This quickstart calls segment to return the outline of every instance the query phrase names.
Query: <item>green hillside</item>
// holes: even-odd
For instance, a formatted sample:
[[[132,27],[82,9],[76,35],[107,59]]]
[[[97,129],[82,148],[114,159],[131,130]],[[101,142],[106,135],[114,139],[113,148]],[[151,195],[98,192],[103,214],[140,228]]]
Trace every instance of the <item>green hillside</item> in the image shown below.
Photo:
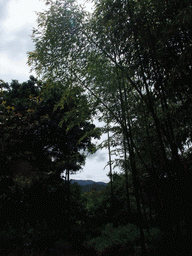
[[[81,186],[81,191],[82,193],[86,192],[90,192],[91,190],[98,191],[99,191],[106,187],[107,183],[101,182],[95,182],[91,180],[71,180],[72,185],[74,183],[76,183]]]

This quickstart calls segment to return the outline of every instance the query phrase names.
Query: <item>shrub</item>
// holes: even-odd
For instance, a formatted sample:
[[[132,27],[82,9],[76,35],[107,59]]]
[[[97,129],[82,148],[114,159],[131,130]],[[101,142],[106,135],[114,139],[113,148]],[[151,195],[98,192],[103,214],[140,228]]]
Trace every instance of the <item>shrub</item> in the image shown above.
[[[125,226],[119,226],[118,228],[114,228],[113,226],[114,225],[110,223],[106,225],[105,224],[104,228],[101,233],[101,236],[91,239],[88,243],[88,245],[95,247],[96,250],[100,252],[102,252],[107,248],[108,248],[112,247],[116,245],[116,248],[119,248],[118,244],[120,244],[124,247],[123,248],[127,250],[128,245],[131,247],[134,242],[134,241],[139,239],[139,231],[136,225],[132,224],[129,224]]]

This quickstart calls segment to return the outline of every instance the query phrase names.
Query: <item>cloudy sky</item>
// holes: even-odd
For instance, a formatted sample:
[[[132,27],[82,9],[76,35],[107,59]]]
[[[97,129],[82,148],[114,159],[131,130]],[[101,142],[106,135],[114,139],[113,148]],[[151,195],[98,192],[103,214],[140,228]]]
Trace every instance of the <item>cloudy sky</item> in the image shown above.
[[[0,79],[6,82],[10,83],[14,78],[20,82],[28,81],[30,75],[32,74],[36,77],[35,73],[30,73],[30,68],[26,65],[27,59],[27,51],[33,50],[34,48],[31,38],[32,28],[37,26],[36,20],[37,16],[35,13],[37,11],[41,11],[46,8],[47,8],[42,0],[0,0]],[[82,171],[75,175],[71,176],[71,178],[76,179],[90,179],[96,181],[101,181],[108,182],[109,178],[105,175],[109,172],[109,167],[103,168],[106,166],[108,159],[108,154],[107,150],[101,150],[87,158],[86,163]]]

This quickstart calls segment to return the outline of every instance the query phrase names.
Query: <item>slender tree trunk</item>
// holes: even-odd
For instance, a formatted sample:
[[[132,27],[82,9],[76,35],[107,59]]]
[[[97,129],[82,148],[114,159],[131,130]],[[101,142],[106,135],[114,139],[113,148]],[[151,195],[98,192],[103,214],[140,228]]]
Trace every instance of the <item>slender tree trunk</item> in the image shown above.
[[[125,135],[123,135],[124,150],[124,154],[125,168],[126,185],[126,189],[127,201],[127,208],[129,215],[130,213],[130,209],[131,209],[130,205],[130,201],[129,188],[128,177],[128,173],[127,158],[127,151],[126,146]]]
[[[150,226],[152,222],[152,208],[150,194],[149,196],[149,212],[150,222]]]
[[[146,224],[146,228],[149,235],[150,235],[149,227],[148,223],[147,218],[146,210],[143,197],[141,187],[139,183],[139,189],[141,197],[143,211],[145,219]]]
[[[126,139],[129,153],[129,155],[131,166],[133,180],[134,192],[136,201],[137,209],[140,220],[141,223],[142,219],[142,216],[140,202],[139,194],[139,190],[137,178],[137,171],[135,161],[135,155],[133,145],[134,144],[133,141],[131,130],[131,126],[128,113],[127,114],[127,119],[125,114],[126,112],[125,101],[126,99],[123,100],[123,95],[120,82],[121,80],[120,78],[119,80],[119,91],[121,104],[123,124],[122,131],[123,129],[123,135]],[[145,242],[145,238],[143,228],[141,224],[139,225],[140,235],[141,247],[142,255],[145,255],[146,253]],[[117,68],[117,73],[118,71],[118,66]],[[125,93],[124,96],[126,96]],[[129,128],[129,132],[128,130]]]
[[[135,155],[134,150],[132,144],[133,146],[133,140],[131,130],[130,123],[128,120],[129,128],[129,134],[126,126],[126,134],[128,145],[129,152],[130,156],[130,160],[132,172],[133,181],[134,191],[136,201],[137,209],[140,220],[140,223],[142,220],[142,216],[140,203],[139,192],[138,180],[137,176],[138,176],[136,167],[135,162]],[[145,239],[143,228],[141,224],[139,226],[140,233],[141,249],[142,255],[146,255]]]
[[[69,154],[68,157],[68,161],[67,176],[67,232],[68,242],[70,242],[70,232],[71,234],[70,229],[70,182],[69,178],[70,180],[70,176],[69,171],[70,173],[69,166]]]
[[[113,181],[112,172],[111,157],[110,141],[109,130],[108,131],[108,146],[109,162],[109,167],[110,169],[109,174],[110,178],[111,192],[111,202],[112,212],[114,209],[114,200],[113,185]],[[107,125],[108,127],[108,124]]]
[[[123,139],[124,155],[125,171],[126,183],[126,187],[127,205],[127,209],[129,214],[131,209],[130,204],[129,185],[128,177],[128,173],[127,156],[127,147],[126,142],[125,129],[127,129],[127,120],[126,116],[128,115],[128,111],[127,109],[128,107],[127,98],[125,84],[123,77],[123,75],[119,74],[119,69],[120,68],[116,67],[118,79],[119,81],[119,89],[121,105],[122,117],[123,121],[123,125],[122,129],[124,130],[123,135]],[[123,86],[124,94],[122,92],[121,85]],[[121,83],[122,80],[122,85]],[[124,95],[124,99],[123,97]]]

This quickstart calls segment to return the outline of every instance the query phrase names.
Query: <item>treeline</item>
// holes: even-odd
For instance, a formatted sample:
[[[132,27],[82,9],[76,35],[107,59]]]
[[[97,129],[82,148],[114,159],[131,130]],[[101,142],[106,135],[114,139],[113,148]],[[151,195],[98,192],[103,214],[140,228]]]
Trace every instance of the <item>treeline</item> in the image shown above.
[[[78,183],[76,184],[80,185],[81,189],[81,193],[88,192],[92,191],[90,190],[99,191],[106,187],[107,183],[101,182],[97,182],[82,180],[72,180],[71,182],[72,184],[74,183]],[[89,184],[86,184],[87,183]]]

